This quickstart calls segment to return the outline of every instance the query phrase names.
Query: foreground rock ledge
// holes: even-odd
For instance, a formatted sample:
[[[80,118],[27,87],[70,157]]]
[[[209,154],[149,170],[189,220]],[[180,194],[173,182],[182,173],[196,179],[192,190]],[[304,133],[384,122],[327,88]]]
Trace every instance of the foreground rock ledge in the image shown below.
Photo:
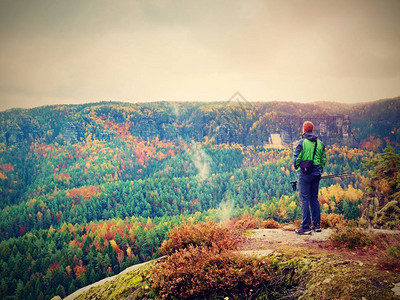
[[[254,229],[246,232],[247,240],[240,251],[243,254],[258,257],[263,257],[271,255],[289,258],[296,265],[301,269],[305,279],[298,299],[353,299],[400,299],[399,285],[400,281],[400,274],[378,269],[377,264],[379,257],[367,251],[361,250],[336,249],[330,246],[329,237],[332,232],[331,230],[324,230],[318,234],[314,232],[310,235],[302,236],[295,234],[292,227],[282,229]],[[127,285],[136,279],[142,270],[147,269],[157,261],[151,261],[146,263],[132,266],[116,276],[110,277],[83,288],[66,297],[65,299],[112,299],[126,299],[126,290],[132,288]],[[398,234],[397,232],[388,231],[380,233],[391,233]],[[117,294],[125,296],[114,298]]]

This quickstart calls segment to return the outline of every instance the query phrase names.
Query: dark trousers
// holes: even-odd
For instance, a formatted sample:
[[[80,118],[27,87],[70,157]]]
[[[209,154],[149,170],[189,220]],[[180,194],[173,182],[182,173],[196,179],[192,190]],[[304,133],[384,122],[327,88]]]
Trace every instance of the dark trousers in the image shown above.
[[[299,194],[301,202],[302,208],[302,228],[310,228],[311,223],[310,214],[310,208],[312,221],[314,226],[320,226],[320,205],[318,199],[318,192],[321,175],[316,176],[314,175],[299,174]]]

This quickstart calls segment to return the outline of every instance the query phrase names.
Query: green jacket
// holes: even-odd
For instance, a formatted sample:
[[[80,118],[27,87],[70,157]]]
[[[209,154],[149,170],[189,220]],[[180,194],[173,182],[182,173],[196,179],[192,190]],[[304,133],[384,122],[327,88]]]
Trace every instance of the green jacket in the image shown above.
[[[317,136],[312,133],[304,133],[302,139],[298,143],[293,154],[293,163],[296,171],[300,171],[300,162],[307,160],[312,160],[315,143],[317,141],[317,147],[315,155],[313,162],[314,166],[313,170],[311,174],[314,175],[321,175],[325,166],[327,160],[326,158],[325,147],[321,140],[317,139]]]

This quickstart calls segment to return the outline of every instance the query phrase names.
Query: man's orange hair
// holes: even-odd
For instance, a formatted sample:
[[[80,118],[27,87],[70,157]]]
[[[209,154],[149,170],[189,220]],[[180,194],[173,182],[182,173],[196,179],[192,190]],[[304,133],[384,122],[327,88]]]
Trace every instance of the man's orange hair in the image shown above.
[[[303,133],[305,133],[312,132],[314,129],[314,124],[310,121],[305,121],[303,124]]]

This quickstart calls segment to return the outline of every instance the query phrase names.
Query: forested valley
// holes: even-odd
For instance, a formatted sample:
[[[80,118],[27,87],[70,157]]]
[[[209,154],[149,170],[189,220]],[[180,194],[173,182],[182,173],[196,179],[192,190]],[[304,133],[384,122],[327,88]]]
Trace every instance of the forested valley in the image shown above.
[[[273,219],[279,222],[291,222],[301,217],[298,194],[292,190],[290,183],[296,176],[292,163],[293,144],[271,144],[270,136],[287,129],[283,120],[300,115],[310,119],[341,114],[347,115],[352,123],[352,143],[347,143],[338,135],[333,135],[326,147],[328,161],[325,174],[352,173],[350,177],[321,180],[320,199],[322,212],[343,214],[346,219],[357,219],[366,212],[366,203],[374,201],[373,195],[379,194],[377,206],[383,207],[390,202],[397,201],[396,187],[400,183],[397,168],[386,174],[381,168],[389,169],[382,157],[389,157],[397,167],[400,136],[400,99],[389,99],[366,104],[349,105],[303,104],[285,102],[228,104],[224,103],[149,103],[135,104],[108,102],[80,105],[45,106],[32,109],[16,109],[0,112],[0,262],[1,266],[0,299],[50,299],[55,295],[65,296],[86,285],[117,273],[131,265],[160,256],[159,247],[172,228],[183,222],[218,221],[250,214],[265,220]],[[399,220],[383,216],[374,220],[377,225],[387,228],[400,228]]]

